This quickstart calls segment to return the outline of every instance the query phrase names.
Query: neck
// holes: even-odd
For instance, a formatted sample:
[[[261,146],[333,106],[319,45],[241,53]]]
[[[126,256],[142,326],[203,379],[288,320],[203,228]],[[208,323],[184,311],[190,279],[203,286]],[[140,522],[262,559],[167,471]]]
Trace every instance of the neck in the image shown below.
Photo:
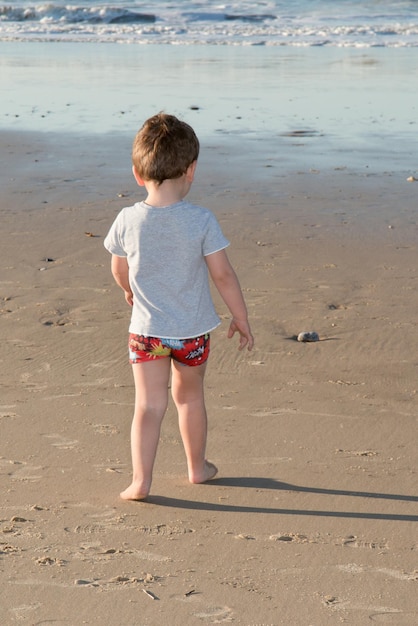
[[[177,179],[169,179],[158,185],[153,181],[148,181],[146,187],[148,194],[146,199],[146,203],[160,208],[172,205],[184,199],[189,190],[190,186],[187,182],[186,178],[183,176]]]

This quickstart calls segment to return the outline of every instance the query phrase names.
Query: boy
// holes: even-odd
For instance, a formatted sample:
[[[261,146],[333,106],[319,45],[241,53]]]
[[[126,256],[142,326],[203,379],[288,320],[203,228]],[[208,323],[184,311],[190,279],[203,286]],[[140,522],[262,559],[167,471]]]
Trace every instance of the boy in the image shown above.
[[[147,120],[135,137],[132,154],[133,173],[138,185],[145,186],[148,195],[145,201],[123,209],[116,218],[104,242],[106,249],[112,254],[111,269],[116,283],[123,289],[126,301],[132,308],[129,336],[129,355],[135,383],[135,406],[131,432],[131,446],[133,477],[130,486],[119,495],[125,500],[144,500],[149,493],[162,420],[167,409],[169,377],[171,372],[171,393],[178,412],[179,426],[187,460],[188,478],[191,483],[202,483],[215,477],[218,469],[205,458],[207,423],[203,382],[210,345],[210,332],[221,323],[210,296],[208,272],[232,315],[227,337],[240,333],[239,349],[253,348],[253,339],[247,317],[247,312],[238,279],[224,250],[229,244],[213,214],[208,210],[183,201],[193,182],[200,144],[192,128],[173,116],[161,113]]]

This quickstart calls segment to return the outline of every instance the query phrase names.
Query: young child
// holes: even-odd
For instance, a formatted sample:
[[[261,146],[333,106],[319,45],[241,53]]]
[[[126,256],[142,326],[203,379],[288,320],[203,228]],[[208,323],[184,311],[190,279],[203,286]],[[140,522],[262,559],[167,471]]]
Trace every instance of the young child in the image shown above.
[[[146,187],[147,199],[121,210],[103,243],[112,256],[111,269],[116,283],[123,289],[126,301],[132,308],[129,336],[129,355],[135,383],[135,406],[131,432],[131,446],[133,477],[130,486],[119,495],[125,500],[143,500],[149,494],[162,421],[167,408],[169,380],[171,373],[171,393],[178,412],[179,426],[187,460],[188,478],[191,483],[202,483],[215,477],[218,468],[205,459],[207,424],[203,383],[210,343],[210,332],[220,324],[210,294],[208,272],[233,317],[228,331],[228,338],[239,332],[239,349],[253,348],[253,339],[239,282],[224,250],[229,244],[213,214],[207,209],[194,205],[184,200],[193,182],[200,144],[192,128],[173,116],[161,113],[147,120],[135,137],[132,154],[133,173],[138,185]]]

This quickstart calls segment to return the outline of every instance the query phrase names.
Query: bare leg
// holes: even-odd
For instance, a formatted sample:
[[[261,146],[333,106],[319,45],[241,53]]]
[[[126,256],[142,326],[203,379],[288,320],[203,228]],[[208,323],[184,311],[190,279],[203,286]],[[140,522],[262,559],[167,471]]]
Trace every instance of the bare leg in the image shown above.
[[[168,385],[170,373],[170,359],[159,359],[157,360],[134,364],[133,371],[135,386],[135,408],[131,431],[131,448],[133,472],[132,484],[120,494],[122,499],[131,500],[142,500],[148,496],[151,485],[153,468],[159,440],[161,424],[167,408],[168,398]]]
[[[207,431],[207,418],[204,400],[204,388],[203,384],[206,364],[194,367],[182,365],[173,360],[172,365],[172,396],[178,412],[180,431],[186,455],[189,481],[193,483],[201,483],[214,478],[217,472],[217,467],[205,459]]]

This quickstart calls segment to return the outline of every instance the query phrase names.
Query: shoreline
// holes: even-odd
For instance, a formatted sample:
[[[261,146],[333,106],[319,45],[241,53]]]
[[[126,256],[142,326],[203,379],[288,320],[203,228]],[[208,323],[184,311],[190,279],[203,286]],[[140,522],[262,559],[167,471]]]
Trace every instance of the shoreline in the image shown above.
[[[214,137],[202,139],[195,184],[191,191],[191,200],[222,214],[239,209],[245,217],[280,220],[302,224],[304,220],[322,220],[329,226],[345,226],[347,231],[354,229],[356,237],[386,238],[388,228],[397,230],[397,236],[414,241],[416,225],[416,182],[409,171],[384,170],[377,167],[335,167],[311,168],[308,161],[296,167],[292,161],[276,158],[264,148],[252,153],[250,158],[246,142],[232,137],[218,141]],[[144,192],[137,187],[131,172],[131,152],[132,137],[126,133],[113,133],[85,136],[69,133],[0,130],[0,149],[7,159],[7,165],[0,173],[0,183],[3,193],[2,211],[7,213],[9,205],[21,210],[53,208],[62,208],[73,203],[73,197],[81,198],[86,206],[96,205],[100,211],[100,201],[114,203],[121,208],[142,198]]]

